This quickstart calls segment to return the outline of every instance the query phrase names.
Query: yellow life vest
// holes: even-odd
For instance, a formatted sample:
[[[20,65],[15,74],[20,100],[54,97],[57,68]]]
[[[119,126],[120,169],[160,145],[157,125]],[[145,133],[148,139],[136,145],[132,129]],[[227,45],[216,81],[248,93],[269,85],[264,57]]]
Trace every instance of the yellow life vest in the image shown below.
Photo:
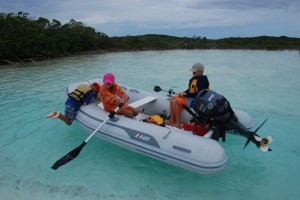
[[[80,85],[72,92],[68,95],[70,97],[76,99],[76,100],[81,102],[87,93],[91,90],[93,89],[89,86],[85,84],[82,84]]]
[[[143,121],[150,123],[155,124],[159,126],[165,126],[165,118],[161,115],[153,115],[148,117]]]
[[[197,83],[198,79],[193,79],[190,85],[189,92],[190,93],[197,93],[198,91]]]

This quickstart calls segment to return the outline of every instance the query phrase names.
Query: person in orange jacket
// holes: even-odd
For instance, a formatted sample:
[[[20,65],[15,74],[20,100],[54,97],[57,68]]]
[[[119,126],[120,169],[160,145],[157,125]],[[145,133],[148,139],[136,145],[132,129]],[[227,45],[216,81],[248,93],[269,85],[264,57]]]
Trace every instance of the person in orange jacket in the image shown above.
[[[117,114],[126,116],[132,118],[138,115],[139,111],[137,109],[130,106],[125,103],[129,100],[129,97],[120,86],[116,83],[115,82],[115,77],[112,73],[108,73],[104,75],[103,79],[103,83],[101,87],[100,88],[100,94],[101,94],[100,98],[103,104],[105,112],[111,112],[121,103],[123,103],[123,106],[118,110]]]

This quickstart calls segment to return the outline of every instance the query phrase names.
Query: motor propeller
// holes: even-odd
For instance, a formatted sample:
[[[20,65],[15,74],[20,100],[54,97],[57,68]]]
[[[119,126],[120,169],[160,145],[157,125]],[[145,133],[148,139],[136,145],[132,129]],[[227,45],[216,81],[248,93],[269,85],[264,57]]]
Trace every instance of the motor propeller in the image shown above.
[[[260,149],[264,152],[271,151],[273,151],[268,147],[268,143],[269,145],[273,140],[272,136],[268,136],[267,138],[263,138],[256,136],[253,137],[259,142]]]
[[[251,133],[247,140],[243,149],[248,145],[250,141],[254,141],[256,143],[257,147],[259,147],[263,152],[272,151],[268,146],[268,144],[272,142],[273,140],[272,136],[269,136],[265,138],[262,138],[258,135],[256,133],[265,123],[268,120],[266,119],[255,131]]]

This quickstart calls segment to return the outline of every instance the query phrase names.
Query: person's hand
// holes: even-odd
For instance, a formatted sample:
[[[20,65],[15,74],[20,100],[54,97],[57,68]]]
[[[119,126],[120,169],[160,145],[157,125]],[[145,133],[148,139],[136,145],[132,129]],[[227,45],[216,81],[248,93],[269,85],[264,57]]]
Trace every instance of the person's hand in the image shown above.
[[[124,103],[123,99],[121,99],[121,98],[117,96],[116,100],[115,101],[117,104]]]
[[[182,97],[186,96],[186,93],[181,92],[178,94],[181,98]]]
[[[126,103],[129,99],[128,95],[124,94],[121,99],[122,101],[122,103]]]

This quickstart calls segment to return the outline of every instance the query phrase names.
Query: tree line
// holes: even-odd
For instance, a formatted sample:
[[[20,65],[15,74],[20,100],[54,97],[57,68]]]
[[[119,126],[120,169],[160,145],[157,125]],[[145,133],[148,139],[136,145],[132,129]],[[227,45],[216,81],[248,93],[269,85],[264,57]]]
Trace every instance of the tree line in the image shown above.
[[[0,13],[0,64],[41,60],[85,53],[90,52],[123,51],[159,50],[182,49],[265,49],[269,50],[300,49],[300,38],[290,38],[285,36],[277,37],[264,36],[248,38],[239,37],[214,40],[203,37],[177,37],[165,35],[156,35],[152,34],[137,36],[110,37],[102,32],[96,32],[94,28],[85,25],[81,22],[71,19],[68,23],[64,24],[55,19],[51,21],[45,18],[41,17],[37,19],[30,18],[28,13],[20,12],[16,13]]]
[[[15,61],[27,59],[43,59],[62,56],[79,53],[80,52],[107,48],[110,44],[110,38],[104,33],[96,32],[95,29],[84,25],[82,22],[78,22],[72,19],[67,23],[62,25],[60,21],[54,19],[50,22],[47,18],[40,17],[37,19],[32,19],[28,18],[28,13],[20,12],[16,14],[12,13],[7,14],[3,13],[0,14],[0,58],[2,62],[9,61]]]

